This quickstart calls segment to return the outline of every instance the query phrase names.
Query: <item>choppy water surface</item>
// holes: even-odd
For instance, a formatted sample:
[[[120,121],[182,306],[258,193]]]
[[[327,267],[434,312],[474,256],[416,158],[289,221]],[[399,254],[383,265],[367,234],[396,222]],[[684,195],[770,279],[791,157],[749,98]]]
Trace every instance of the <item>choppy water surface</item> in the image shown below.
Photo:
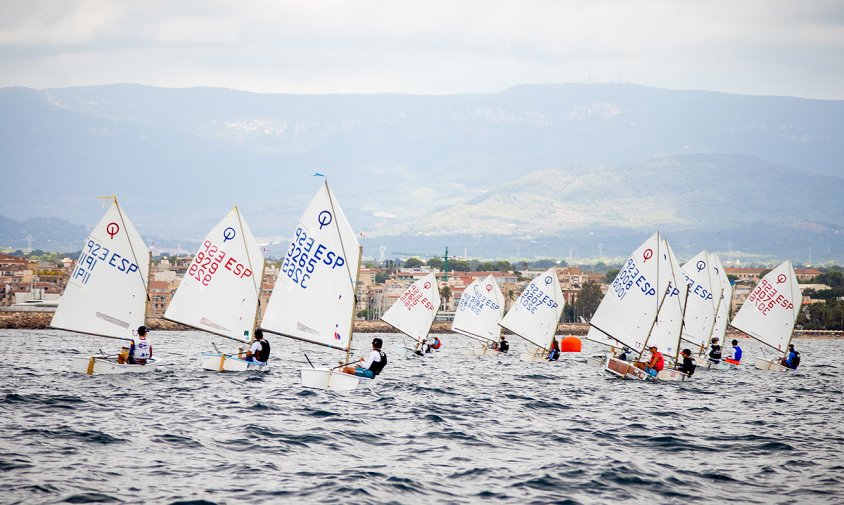
[[[837,341],[796,341],[804,362],[796,374],[771,374],[749,369],[732,372],[699,372],[696,381],[679,384],[647,384],[610,380],[583,363],[523,364],[516,354],[499,359],[466,357],[469,342],[457,336],[444,335],[445,348],[433,359],[407,359],[393,355],[376,389],[342,394],[302,389],[298,382],[298,368],[304,364],[303,349],[317,365],[332,362],[338,354],[271,335],[275,360],[269,373],[221,374],[199,370],[195,355],[209,348],[210,337],[194,332],[154,332],[156,353],[165,359],[154,374],[89,377],[68,372],[62,355],[116,349],[115,342],[54,331],[5,331],[0,334],[0,503],[117,502],[387,502],[410,503],[447,502],[672,503],[840,503],[844,501],[841,356],[844,343]],[[355,337],[359,347],[372,340],[369,334]],[[388,353],[397,336],[385,336]],[[756,345],[747,344],[746,354],[755,354]]]

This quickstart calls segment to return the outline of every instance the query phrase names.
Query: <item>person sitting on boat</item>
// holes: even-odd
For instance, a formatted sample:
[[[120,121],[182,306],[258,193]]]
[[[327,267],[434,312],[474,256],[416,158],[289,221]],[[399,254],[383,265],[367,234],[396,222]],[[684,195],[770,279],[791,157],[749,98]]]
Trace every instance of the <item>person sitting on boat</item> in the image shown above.
[[[260,329],[256,329],[254,336],[255,340],[250,348],[247,352],[244,361],[255,362],[263,365],[266,363],[270,355],[270,343],[263,338],[263,331]]]
[[[140,326],[137,330],[137,339],[133,339],[129,349],[128,364],[145,365],[148,360],[152,358],[152,342],[148,334],[148,328],[144,326]]]
[[[633,351],[625,346],[617,357],[615,358],[624,361],[629,361],[630,359],[630,353]]]
[[[691,349],[684,349],[681,353],[682,359],[682,363],[677,369],[685,374],[690,377],[692,376],[695,370],[696,366],[694,359],[691,356]]]
[[[651,357],[650,361],[646,364],[644,369],[646,373],[653,377],[656,377],[659,371],[663,370],[664,366],[664,359],[662,354],[658,350],[657,346],[651,345],[649,349],[651,353]]]
[[[422,356],[427,353],[431,353],[431,347],[427,342],[427,338],[423,337],[421,341],[417,345],[417,347],[414,351],[417,355]]]
[[[722,352],[718,337],[712,337],[709,354],[709,359],[712,363],[719,364],[722,356]]]
[[[430,348],[436,350],[440,349],[442,344],[440,339],[438,338],[440,337],[435,336],[433,342],[430,346]]]
[[[509,343],[506,339],[504,335],[500,335],[500,341],[499,343],[493,342],[494,346],[495,345],[497,344],[498,350],[503,353],[505,353],[509,351]]]
[[[728,356],[723,360],[734,365],[740,364],[741,359],[743,352],[741,348],[740,348],[736,339],[733,339],[731,343],[732,347],[728,350]]]
[[[355,367],[353,371],[354,375],[371,379],[374,379],[383,369],[387,364],[387,355],[381,349],[383,344],[382,339],[375,337],[372,342],[372,350],[366,359],[361,358],[363,363]],[[344,372],[348,373],[346,369]]]
[[[552,339],[550,351],[547,359],[551,361],[555,361],[559,359],[560,352],[560,348],[556,338],[556,335]]]
[[[782,365],[787,367],[793,370],[796,370],[800,363],[800,356],[799,352],[795,350],[794,344],[789,344],[788,349],[788,353],[786,357],[781,361]]]

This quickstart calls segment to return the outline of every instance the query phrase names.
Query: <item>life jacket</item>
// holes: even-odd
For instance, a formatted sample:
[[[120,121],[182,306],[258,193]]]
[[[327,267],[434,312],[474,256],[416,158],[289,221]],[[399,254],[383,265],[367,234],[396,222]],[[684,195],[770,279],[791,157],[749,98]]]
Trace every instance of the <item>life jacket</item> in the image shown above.
[[[654,368],[655,370],[659,371],[663,370],[664,366],[664,360],[663,355],[659,352],[657,351],[654,355],[656,358],[656,362]]]
[[[142,339],[139,337],[137,342],[133,342],[133,343],[130,349],[130,353],[131,357],[137,360],[145,360],[151,358],[151,342],[148,337]]]
[[[502,352],[508,352],[509,348],[509,344],[510,343],[505,340],[501,341],[499,345],[498,343],[499,351]]]
[[[794,355],[791,360],[791,363],[790,368],[793,369],[797,369],[800,363],[800,356],[799,352],[794,351],[793,353]]]
[[[441,346],[441,341],[437,338],[435,338],[434,342],[431,346],[431,348],[435,349],[439,349]]]
[[[742,349],[738,346],[737,345],[734,349],[734,360],[740,362],[742,357],[743,352]]]
[[[378,350],[379,355],[380,357],[380,361],[375,361],[370,365],[369,370],[373,372],[374,375],[379,375],[387,363],[387,356],[385,352]]]
[[[720,345],[713,345],[710,351],[709,355],[711,359],[716,360],[720,360],[722,355]]]
[[[261,349],[257,351],[254,360],[262,362],[267,362],[270,355],[270,346],[269,342],[264,339],[259,341],[261,345]]]

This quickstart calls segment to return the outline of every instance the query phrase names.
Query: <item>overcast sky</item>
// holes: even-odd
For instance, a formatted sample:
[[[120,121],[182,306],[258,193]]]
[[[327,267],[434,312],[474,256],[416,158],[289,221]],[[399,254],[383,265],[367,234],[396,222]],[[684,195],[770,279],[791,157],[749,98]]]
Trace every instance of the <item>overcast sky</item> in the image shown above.
[[[127,82],[169,87],[214,86],[262,92],[308,93],[395,92],[435,94],[496,91],[521,83],[602,82],[620,81],[673,89],[700,89],[741,93],[844,99],[844,1],[787,0],[543,1],[448,0],[402,1],[278,1],[213,1],[1,0],[0,5],[0,86],[57,87]]]

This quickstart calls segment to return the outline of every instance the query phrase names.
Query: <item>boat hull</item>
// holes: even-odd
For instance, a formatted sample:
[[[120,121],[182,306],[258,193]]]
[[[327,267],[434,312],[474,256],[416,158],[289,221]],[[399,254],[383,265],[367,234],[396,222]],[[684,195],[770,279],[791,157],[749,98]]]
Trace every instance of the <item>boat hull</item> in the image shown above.
[[[71,371],[91,375],[108,375],[119,374],[142,373],[149,373],[155,371],[159,362],[158,358],[151,358],[145,365],[129,364],[119,364],[115,359],[102,356],[91,356],[87,357],[71,357]]]
[[[613,356],[611,353],[604,353],[602,354],[594,354],[587,357],[586,360],[587,365],[591,367],[601,368],[605,367],[607,360]]]
[[[778,362],[762,358],[756,358],[754,364],[755,368],[766,371],[779,372],[785,372],[789,370],[789,368],[784,366]]]
[[[706,364],[703,368],[709,370],[731,370],[737,368],[738,365],[732,364],[722,360],[717,363],[707,360]]]
[[[678,370],[670,369],[665,369],[658,372],[657,379],[661,381],[683,381],[689,379],[689,376],[685,373]]]
[[[265,371],[269,369],[268,365],[255,362],[246,361],[235,356],[229,356],[222,353],[210,352],[200,354],[200,367],[206,370],[226,372],[259,371]]]
[[[623,379],[648,380],[650,377],[645,371],[635,367],[632,363],[614,358],[609,358],[606,363],[605,367],[605,371],[609,376]]]
[[[337,391],[347,391],[373,387],[375,380],[348,374],[334,370],[311,368],[300,369],[302,386],[317,389]]]

